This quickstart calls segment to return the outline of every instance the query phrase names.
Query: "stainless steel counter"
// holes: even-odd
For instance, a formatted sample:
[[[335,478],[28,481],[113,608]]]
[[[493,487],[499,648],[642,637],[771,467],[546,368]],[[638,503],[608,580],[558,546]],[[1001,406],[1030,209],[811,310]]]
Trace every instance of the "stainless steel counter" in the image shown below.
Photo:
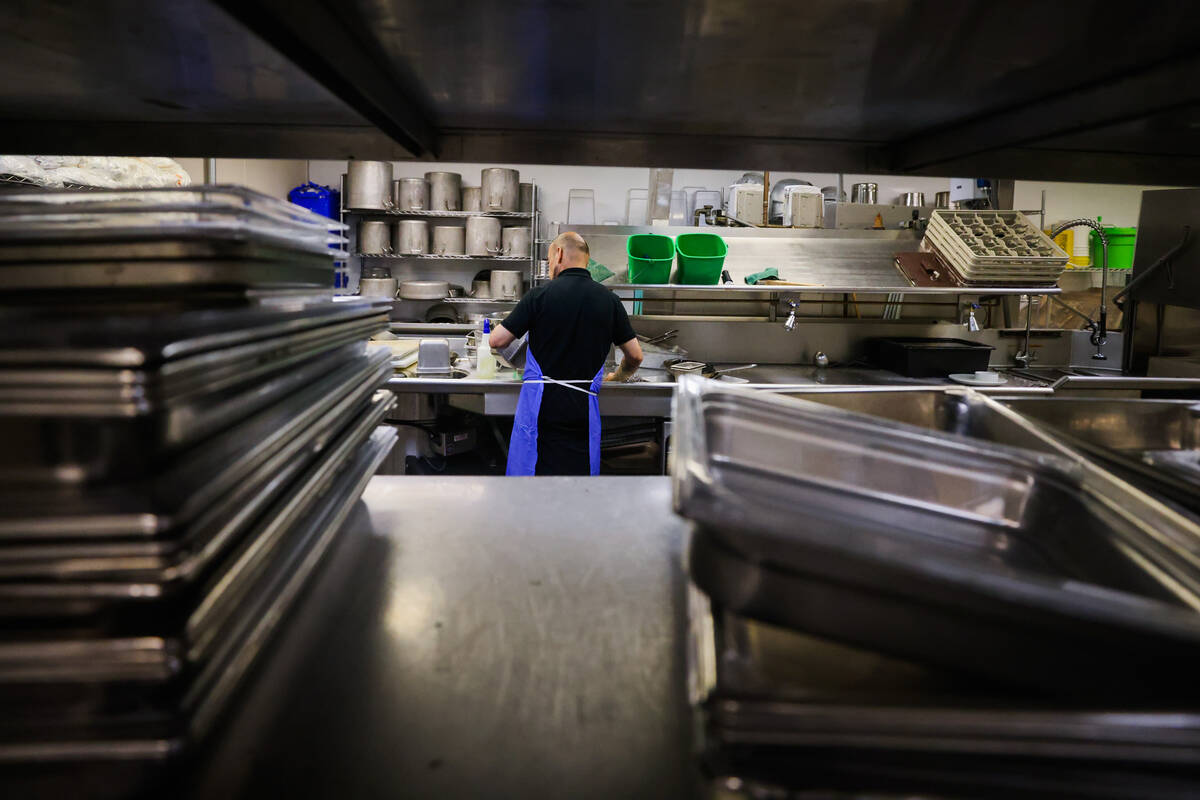
[[[886,387],[907,388],[956,385],[947,379],[922,379],[906,378],[885,370],[854,367],[834,367],[819,369],[815,367],[788,365],[765,365],[736,374],[749,380],[747,387],[772,391],[808,391],[829,388]],[[416,392],[447,395],[450,406],[488,416],[510,416],[514,414],[521,382],[513,380],[497,380],[409,378],[394,378],[388,384],[388,389],[399,394]],[[656,380],[623,384],[605,384],[600,394],[600,409],[603,416],[670,417],[674,384]],[[1011,375],[1008,383],[995,387],[985,387],[980,391],[1010,394],[1049,394],[1053,390],[1037,381]]]
[[[671,513],[668,478],[442,478],[374,477],[341,540],[263,660],[230,717],[184,783],[191,797],[675,798],[692,795],[691,720],[685,697],[684,522]]]

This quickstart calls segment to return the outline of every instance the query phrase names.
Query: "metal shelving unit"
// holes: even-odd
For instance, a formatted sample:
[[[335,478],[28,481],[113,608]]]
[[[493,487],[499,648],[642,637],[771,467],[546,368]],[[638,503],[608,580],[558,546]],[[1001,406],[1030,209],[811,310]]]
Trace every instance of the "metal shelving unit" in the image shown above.
[[[377,253],[355,253],[354,256],[362,258],[400,260],[407,259],[420,259],[440,261],[487,261],[524,262],[529,260],[527,256],[485,256],[450,254],[399,254]]]
[[[603,284],[623,297],[629,292],[639,292],[644,293],[636,299],[655,297],[673,297],[683,293],[704,293],[706,300],[720,299],[745,300],[747,294],[768,295],[826,294],[850,293],[862,295],[968,295],[975,296],[1008,295],[1047,295],[1060,294],[1062,290],[1056,286],[1022,287],[932,287],[896,286],[880,287],[845,285],[757,285],[751,286],[723,285],[643,284]]]
[[[503,220],[527,220],[530,233],[530,250],[527,256],[485,256],[425,253],[421,254],[384,253],[352,253],[350,258],[357,260],[361,277],[363,263],[367,260],[396,261],[413,260],[427,262],[460,263],[469,262],[510,264],[523,262],[528,264],[527,278],[530,289],[537,284],[536,274],[538,257],[543,242],[539,237],[539,220],[540,192],[536,181],[529,180],[533,187],[533,211],[453,211],[385,209],[365,209],[341,208],[342,219],[348,223],[352,220],[366,220],[418,218],[437,219],[464,219],[480,216],[497,218]],[[447,297],[429,302],[456,305],[472,305],[487,304],[514,305],[517,301],[486,298],[456,297]],[[357,231],[355,230],[355,243],[357,246]]]
[[[483,304],[504,305],[515,305],[520,301],[513,299],[489,298],[461,297],[448,297],[436,302],[438,302],[454,305],[479,305]]]
[[[403,217],[464,218],[480,216],[507,219],[529,219],[534,216],[534,212],[489,211],[485,212],[467,211],[406,210],[396,209],[346,209],[344,213],[364,217]]]

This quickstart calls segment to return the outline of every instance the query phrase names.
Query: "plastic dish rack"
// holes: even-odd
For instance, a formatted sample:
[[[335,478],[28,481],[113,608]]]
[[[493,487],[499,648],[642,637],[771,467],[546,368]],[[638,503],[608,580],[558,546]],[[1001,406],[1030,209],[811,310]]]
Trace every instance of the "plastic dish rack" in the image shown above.
[[[1069,256],[1018,211],[937,210],[932,215],[921,246],[922,250],[935,252],[965,283],[1055,283],[1066,266]]]

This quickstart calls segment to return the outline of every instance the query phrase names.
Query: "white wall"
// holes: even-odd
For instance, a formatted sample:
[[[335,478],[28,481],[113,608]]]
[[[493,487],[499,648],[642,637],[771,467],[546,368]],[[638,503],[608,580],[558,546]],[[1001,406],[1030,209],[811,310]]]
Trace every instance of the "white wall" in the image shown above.
[[[285,198],[289,190],[307,181],[309,161],[302,160],[261,159],[216,159],[216,183],[242,185],[271,196]],[[177,160],[188,173],[193,183],[202,183],[204,178],[204,158],[178,158]]]
[[[1094,218],[1100,215],[1104,223],[1119,226],[1137,226],[1142,190],[1173,188],[1161,186],[1132,186],[1128,185],[1017,181],[1014,190],[1014,207],[1026,210],[1040,208],[1040,190],[1046,189],[1047,216],[1046,221],[1047,225],[1063,220],[1080,217]]]

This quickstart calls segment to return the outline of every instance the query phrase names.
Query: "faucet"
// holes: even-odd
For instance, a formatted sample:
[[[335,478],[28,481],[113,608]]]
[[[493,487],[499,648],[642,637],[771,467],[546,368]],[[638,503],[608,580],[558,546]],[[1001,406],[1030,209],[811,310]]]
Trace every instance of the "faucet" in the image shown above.
[[[1102,246],[1103,261],[1102,272],[1102,281],[1098,319],[1093,325],[1089,325],[1092,332],[1090,338],[1091,343],[1096,347],[1096,351],[1091,357],[1096,360],[1106,360],[1107,356],[1103,352],[1103,347],[1107,342],[1107,307],[1106,302],[1109,266],[1107,237],[1099,221],[1086,218],[1077,218],[1062,222],[1052,228],[1048,236],[1052,239],[1069,228],[1080,226],[1085,226],[1095,230]],[[1090,319],[1076,311],[1081,316],[1090,321]]]
[[[798,306],[797,302],[789,300],[787,302],[790,308],[790,312],[784,323],[785,331],[790,332],[794,330],[796,326],[796,311]]]
[[[693,226],[698,226],[700,217],[703,216],[707,225],[712,226],[716,225],[716,212],[712,205],[707,205],[695,209],[693,213]]]
[[[1032,352],[1030,343],[1031,335],[1031,327],[1033,308],[1033,295],[1026,295],[1026,318],[1023,349],[1012,356],[1014,360],[1020,363],[1022,367],[1027,369],[1032,361],[1036,360],[1036,355]]]

